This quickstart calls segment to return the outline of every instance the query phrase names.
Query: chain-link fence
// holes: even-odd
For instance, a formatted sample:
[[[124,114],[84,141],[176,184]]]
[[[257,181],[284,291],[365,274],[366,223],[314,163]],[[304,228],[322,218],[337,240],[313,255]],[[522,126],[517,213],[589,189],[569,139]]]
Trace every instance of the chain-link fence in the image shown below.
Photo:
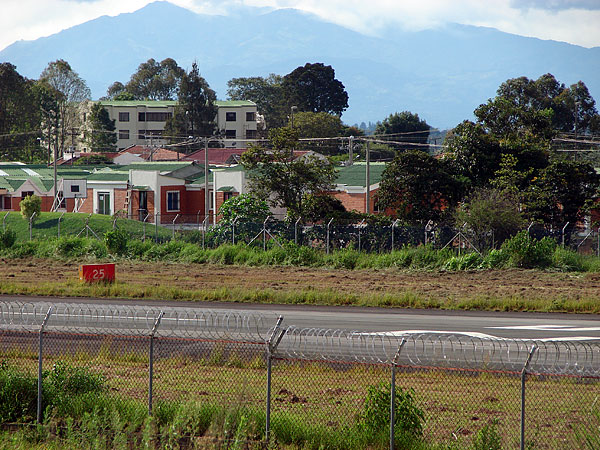
[[[404,448],[406,438],[417,434],[424,442],[470,448],[484,436],[496,436],[502,448],[555,449],[581,448],[580,434],[590,430],[598,436],[595,412],[600,394],[600,344],[592,341],[569,341],[500,339],[443,333],[403,334],[298,328],[273,315],[180,308],[157,308],[106,305],[0,303],[0,361],[4,364],[41,377],[51,368],[72,367],[85,368],[105,380],[110,398],[127,399],[146,405],[149,413],[173,403],[194,403],[227,409],[248,408],[261,411],[261,431],[255,440],[304,448],[308,434],[320,442],[320,448]],[[38,420],[42,420],[45,399],[41,382],[39,386]],[[379,442],[364,441],[365,429],[370,440],[379,435]],[[200,438],[202,431],[188,430]],[[228,439],[225,434],[210,439]]]
[[[23,240],[41,239],[65,236],[81,236],[102,239],[106,231],[117,229],[125,231],[131,239],[161,243],[176,240],[194,243],[205,248],[215,248],[223,244],[243,243],[266,249],[292,242],[297,245],[318,248],[325,252],[349,248],[361,251],[376,253],[389,252],[407,246],[429,245],[436,249],[450,248],[459,253],[476,251],[481,253],[500,246],[502,242],[491,232],[475,232],[467,227],[457,228],[453,225],[429,223],[423,226],[402,226],[396,221],[387,223],[383,220],[375,222],[330,219],[314,223],[306,222],[300,219],[294,222],[285,221],[283,216],[270,216],[263,222],[236,221],[229,223],[219,222],[220,216],[199,214],[150,214],[126,216],[122,215],[108,216],[85,214],[70,214],[66,220],[62,214],[44,214],[39,218],[28,221],[15,213],[11,214],[5,213],[2,217],[2,230],[9,228],[20,230],[19,238]],[[597,228],[578,228],[569,223],[559,228],[553,228],[532,222],[527,228],[528,234],[538,239],[545,237],[553,238],[558,245],[582,253],[600,255],[600,234]]]

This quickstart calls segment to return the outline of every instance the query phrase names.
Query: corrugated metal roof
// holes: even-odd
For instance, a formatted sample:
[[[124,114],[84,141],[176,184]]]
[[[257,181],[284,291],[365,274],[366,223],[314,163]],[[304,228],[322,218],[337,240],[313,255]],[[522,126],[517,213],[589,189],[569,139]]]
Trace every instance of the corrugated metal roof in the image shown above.
[[[355,163],[351,166],[341,167],[337,169],[337,176],[335,182],[337,184],[341,184],[349,186],[355,186],[366,187],[366,163],[361,162],[359,163]],[[385,163],[374,162],[376,163],[370,163],[370,184],[372,185],[381,182],[382,174],[385,168]]]
[[[114,172],[98,172],[90,175],[90,176],[86,178],[90,181],[129,181],[129,173],[119,172]]]
[[[128,100],[118,101],[112,100],[114,101],[99,101],[98,103],[105,106],[128,107],[164,107],[175,106],[178,102],[169,100],[165,101],[138,100]]]
[[[158,171],[162,172],[167,171],[173,171],[193,164],[194,162],[186,161],[184,162],[143,162],[128,164],[130,165],[120,166],[120,170],[137,170]]]

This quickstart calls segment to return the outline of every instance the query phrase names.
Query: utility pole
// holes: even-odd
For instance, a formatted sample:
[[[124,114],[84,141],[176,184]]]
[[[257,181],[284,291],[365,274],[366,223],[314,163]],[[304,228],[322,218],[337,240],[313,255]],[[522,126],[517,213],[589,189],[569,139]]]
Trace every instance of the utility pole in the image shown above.
[[[208,137],[204,137],[204,146],[205,154],[204,161],[205,191],[205,215],[210,215],[210,205],[209,188],[209,184],[208,153]],[[210,223],[210,217],[209,221],[204,223]]]
[[[349,157],[348,164],[350,167],[353,163],[353,148],[354,136],[350,136],[349,139]]]
[[[366,213],[369,214],[370,212],[370,145],[371,141],[368,139],[366,149],[366,197],[365,201],[366,209]]]

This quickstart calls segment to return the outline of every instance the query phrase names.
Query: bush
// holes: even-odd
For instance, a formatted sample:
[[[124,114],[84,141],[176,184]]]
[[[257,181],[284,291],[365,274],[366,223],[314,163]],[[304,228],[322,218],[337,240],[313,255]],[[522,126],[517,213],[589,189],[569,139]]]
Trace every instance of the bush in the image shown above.
[[[484,425],[478,432],[475,437],[473,442],[474,450],[502,450],[501,439],[496,429],[496,422],[492,422],[492,423]]]
[[[501,250],[497,250],[493,249],[485,256],[481,264],[481,268],[496,269],[502,268],[507,265],[509,258],[508,253]]]
[[[444,266],[445,269],[453,271],[474,269],[480,267],[483,261],[483,260],[479,254],[475,252],[453,257],[448,260]]]
[[[107,231],[104,236],[104,241],[109,252],[114,255],[121,255],[125,254],[127,250],[128,234],[126,231],[119,229],[114,229],[116,230]]]
[[[85,238],[73,237],[65,237],[60,238],[57,243],[56,250],[57,255],[62,257],[69,258],[77,258],[82,257],[87,255],[88,251]]]
[[[512,238],[504,242],[502,246],[502,251],[507,253],[510,265],[515,267],[526,268],[544,268],[549,267],[552,263],[554,253],[557,247],[556,243],[553,239],[546,237],[540,240],[531,237],[528,232],[525,230],[520,232]]]
[[[32,216],[34,212],[36,213],[32,220],[35,222],[40,217],[41,209],[41,198],[34,195],[30,195],[32,196],[28,196],[20,202],[21,215],[22,215],[24,219],[29,220]]]
[[[391,395],[390,392],[390,385],[382,384],[369,386],[367,390],[367,394],[360,420],[361,426],[364,427],[369,434],[376,435],[389,430],[390,418],[389,412]],[[406,435],[414,437],[422,437],[423,433],[423,427],[425,418],[424,413],[415,403],[414,394],[414,390],[403,390],[397,387],[395,398],[395,428],[399,439]]]
[[[33,376],[19,372],[3,362],[0,366],[0,423],[14,422],[19,421],[31,421],[35,418],[37,409],[37,378]]]
[[[5,229],[7,230],[0,231],[0,248],[11,248],[14,244],[16,241],[16,236],[17,238],[16,232],[10,229]]]

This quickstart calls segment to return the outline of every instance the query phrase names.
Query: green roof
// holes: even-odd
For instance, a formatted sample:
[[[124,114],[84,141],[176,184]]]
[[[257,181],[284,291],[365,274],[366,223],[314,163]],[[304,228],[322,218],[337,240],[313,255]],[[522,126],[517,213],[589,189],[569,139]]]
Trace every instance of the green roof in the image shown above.
[[[366,163],[360,162],[352,165],[338,168],[335,183],[350,186],[355,186],[366,187]],[[372,185],[380,182],[382,178],[382,174],[385,168],[385,163],[380,163],[376,162],[374,163],[370,163],[370,184]]]
[[[232,186],[224,186],[220,188],[216,191],[225,192],[234,192],[235,190],[236,189]]]
[[[125,172],[114,172],[98,172],[90,175],[90,176],[86,178],[90,181],[129,181],[129,174]]]
[[[177,105],[178,101],[169,100],[163,101],[141,100],[128,100],[118,101],[112,100],[110,101],[97,101],[102,105],[106,106],[129,107],[168,107]],[[215,105],[219,107],[232,107],[253,106],[257,105],[253,102],[244,100],[216,100]]]
[[[126,100],[122,101],[98,101],[101,105],[108,106],[134,107],[140,106],[145,107],[164,107],[175,106],[178,102],[170,100],[164,101],[138,100]]]

